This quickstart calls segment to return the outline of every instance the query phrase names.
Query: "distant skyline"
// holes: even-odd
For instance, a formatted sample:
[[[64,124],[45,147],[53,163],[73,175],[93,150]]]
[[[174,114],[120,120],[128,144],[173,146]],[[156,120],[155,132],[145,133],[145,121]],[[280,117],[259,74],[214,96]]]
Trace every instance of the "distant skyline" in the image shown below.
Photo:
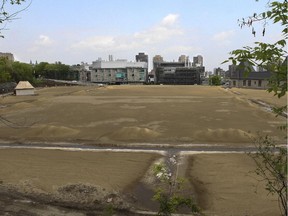
[[[261,24],[254,26],[258,33],[255,38],[251,33],[251,29],[247,28],[242,29],[238,26],[237,19],[251,15],[255,12],[265,11],[267,0],[258,1],[250,0],[216,0],[212,1],[180,0],[148,0],[144,1],[126,0],[92,0],[78,1],[74,0],[64,1],[51,0],[47,1],[39,0],[33,0],[29,8],[18,15],[19,19],[14,20],[6,26],[7,30],[1,32],[6,37],[0,40],[0,52],[12,52],[16,60],[23,62],[39,62],[46,61],[50,63],[58,61],[70,65],[85,62],[91,63],[100,57],[107,60],[110,54],[116,59],[126,59],[130,61],[135,61],[135,56],[140,52],[145,52],[149,57],[149,69],[152,69],[152,57],[159,54],[167,61],[178,61],[179,55],[188,55],[191,62],[194,56],[202,55],[204,59],[204,65],[207,71],[213,71],[214,68],[221,67],[227,70],[228,66],[220,64],[229,57],[229,51],[248,45],[253,45],[254,41],[274,42],[281,37],[281,30],[279,26],[267,25],[265,38],[261,36]]]

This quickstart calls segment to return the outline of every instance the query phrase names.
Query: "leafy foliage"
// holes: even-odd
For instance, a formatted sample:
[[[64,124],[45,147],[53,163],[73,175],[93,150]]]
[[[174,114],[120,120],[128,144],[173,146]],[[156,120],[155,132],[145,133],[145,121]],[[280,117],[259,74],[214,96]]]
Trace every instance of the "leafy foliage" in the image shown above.
[[[0,83],[8,82],[10,81],[17,82],[25,80],[33,83],[37,82],[36,78],[46,78],[50,79],[69,80],[78,80],[79,76],[78,71],[74,71],[70,69],[70,66],[60,63],[50,64],[46,62],[42,62],[36,65],[18,62],[13,62],[9,60],[5,56],[0,59]]]
[[[25,80],[33,83],[34,80],[33,67],[32,65],[26,63],[14,62],[12,64],[12,71],[11,76],[12,80],[18,83],[20,81]]]
[[[253,26],[256,23],[262,22],[263,26],[262,35],[265,36],[267,23],[271,22],[281,26],[282,38],[274,43],[255,42],[255,47],[246,46],[241,49],[238,49],[231,52],[231,57],[222,63],[231,62],[235,65],[244,62],[246,62],[248,66],[258,66],[272,73],[269,83],[268,91],[273,93],[279,98],[285,96],[287,91],[287,52],[286,41],[288,38],[288,23],[287,19],[288,13],[288,4],[287,0],[280,1],[268,1],[267,10],[261,13],[255,13],[246,19],[238,20],[241,28],[245,26],[252,28],[252,33],[255,37],[256,32]],[[287,215],[287,149],[276,146],[274,141],[268,136],[260,136],[254,140],[258,151],[254,154],[250,154],[257,166],[256,173],[258,175],[266,182],[266,189],[271,193],[277,194],[279,201],[279,206],[283,215]],[[274,108],[274,112],[278,115],[287,110],[287,105],[282,107]],[[287,124],[279,128],[287,132]],[[249,68],[246,67],[247,72],[249,73]]]
[[[1,57],[0,60],[0,83],[8,82],[11,81],[12,64],[12,62],[8,60],[9,59],[5,57]]]
[[[154,195],[152,199],[159,203],[159,208],[158,215],[163,216],[169,216],[173,214],[171,213],[175,213],[182,207],[188,207],[192,213],[200,213],[200,208],[194,203],[193,198],[189,196],[187,197],[182,194],[183,187],[185,180],[172,175],[172,174],[164,164],[157,164],[154,168],[154,174],[159,181],[158,186]]]
[[[43,77],[48,79],[67,80],[78,80],[79,78],[79,73],[78,71],[74,71],[70,69],[70,66],[60,63],[62,62],[57,62],[54,64],[50,64],[46,62],[41,62],[41,63],[36,65],[35,68],[35,76],[38,77]]]
[[[247,62],[248,65],[260,67],[267,71],[271,71],[272,75],[269,81],[269,86],[268,91],[273,92],[276,97],[282,97],[286,94],[287,90],[287,50],[286,41],[288,38],[288,23],[287,19],[288,9],[287,10],[288,4],[287,0],[280,1],[282,2],[276,1],[268,2],[268,10],[261,13],[254,14],[246,19],[238,20],[241,27],[246,26],[252,28],[252,34],[255,36],[256,33],[253,26],[256,23],[260,21],[263,22],[263,30],[262,34],[265,35],[265,31],[267,23],[271,22],[274,24],[280,25],[282,28],[282,38],[274,43],[270,43],[256,42],[254,47],[246,46],[241,49],[233,50],[231,53],[230,51],[231,57],[227,60],[222,63],[231,62],[235,65],[237,65],[242,62]],[[287,106],[283,106],[280,110],[280,113],[287,109]],[[249,68],[246,68],[248,73],[249,73]]]
[[[11,82],[11,81],[16,82],[26,80],[33,83],[34,79],[33,69],[32,65],[24,63],[10,61],[9,59],[5,57],[1,57],[0,60],[0,83]]]
[[[221,77],[216,75],[212,75],[214,76],[210,76],[209,79],[209,84],[212,85],[217,85],[215,86],[221,85]]]
[[[283,147],[277,147],[274,140],[268,136],[260,136],[256,138],[255,137],[254,142],[258,150],[256,153],[249,153],[250,157],[254,160],[256,164],[256,168],[255,172],[259,177],[266,182],[266,189],[269,193],[273,194],[277,194],[282,215],[287,215],[287,179],[288,181],[287,174],[287,149]]]
[[[18,14],[22,11],[28,8],[29,6],[29,5],[26,7],[20,10],[15,11],[10,13],[6,10],[7,6],[7,4],[16,5],[20,5],[24,3],[26,1],[24,0],[0,0],[0,37],[4,37],[5,36],[1,35],[1,31],[5,29],[6,23],[10,21],[15,19]]]

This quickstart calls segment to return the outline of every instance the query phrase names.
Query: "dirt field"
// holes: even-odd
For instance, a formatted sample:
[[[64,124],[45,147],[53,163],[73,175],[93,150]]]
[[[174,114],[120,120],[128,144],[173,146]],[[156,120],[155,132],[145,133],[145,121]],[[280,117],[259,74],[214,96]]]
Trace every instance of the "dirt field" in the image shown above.
[[[281,117],[275,118],[274,114],[268,112],[248,100],[251,91],[252,96],[272,104],[276,101],[272,95],[264,91],[246,90],[237,90],[241,94],[235,94],[236,89],[226,90],[219,87],[191,86],[108,86],[103,88],[95,87],[57,87],[37,90],[37,96],[25,96],[17,97],[13,96],[1,98],[1,104],[0,114],[3,118],[0,127],[0,139],[16,142],[66,142],[100,144],[156,143],[166,143],[175,145],[181,143],[218,143],[230,145],[248,144],[252,141],[248,138],[259,132],[269,133],[281,139],[284,135],[276,128],[287,120]],[[277,104],[286,104],[286,98],[282,98]]]
[[[131,199],[125,192],[127,188],[131,187],[143,177],[152,163],[161,156],[159,154],[122,152],[98,152],[51,150],[29,149],[0,149],[0,192],[8,188],[14,193],[20,193],[21,198],[26,197],[45,203],[54,203],[61,206],[68,206],[74,208],[87,209],[103,208],[104,205],[110,204],[118,208],[126,208]],[[0,200],[0,209],[8,207],[2,206]],[[23,209],[30,211],[29,206]],[[109,198],[111,199],[108,204]]]
[[[218,87],[196,86],[128,86],[97,86],[56,87],[38,89],[35,96],[9,96],[0,98],[0,139],[3,143],[29,144],[34,143],[44,144],[57,143],[63,147],[63,143],[95,145],[109,145],[128,146],[132,144],[167,144],[174,146],[181,144],[210,144],[216,148],[220,145],[231,147],[246,147],[252,145],[250,137],[255,135],[259,132],[271,135],[282,143],[284,135],[277,127],[287,122],[285,117],[277,117],[250,100],[257,100],[273,105],[287,105],[287,98],[277,99],[263,90],[225,89]],[[89,209],[98,207],[112,198],[114,207],[124,208],[127,203],[136,202],[137,197],[125,197],[129,191],[147,176],[147,170],[161,155],[148,153],[114,152],[98,152],[26,149],[0,149],[0,209],[0,213],[13,212],[18,216],[22,211],[23,215],[48,215],[52,212],[56,215],[90,216],[99,214],[86,213]],[[269,199],[266,192],[260,184],[255,195],[255,186],[258,182],[250,171],[254,169],[254,164],[245,155],[235,154],[197,154],[190,157],[182,166],[186,175],[194,189],[196,200],[208,216],[278,215],[278,208],[275,198]],[[36,206],[34,200],[41,202]],[[58,206],[67,207],[63,210]]]
[[[267,196],[268,193],[265,189],[265,185],[263,182],[259,182],[259,177],[253,172],[255,169],[255,165],[252,159],[245,154],[197,154],[189,157],[189,168],[187,171],[187,178],[190,179],[195,188],[198,198],[200,206],[204,209],[207,215],[231,216],[229,215],[238,216],[250,215],[257,216],[263,216],[280,215],[280,212],[278,208],[277,197],[271,195]]]

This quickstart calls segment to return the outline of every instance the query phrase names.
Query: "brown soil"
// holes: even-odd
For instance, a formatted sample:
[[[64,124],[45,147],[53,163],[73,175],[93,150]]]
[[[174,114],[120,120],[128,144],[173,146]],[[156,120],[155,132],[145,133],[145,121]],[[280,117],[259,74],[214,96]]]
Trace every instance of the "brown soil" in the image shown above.
[[[187,177],[194,186],[199,204],[207,215],[231,216],[229,215],[237,216],[252,215],[263,216],[280,215],[277,201],[277,197],[270,194],[265,190],[265,185],[263,181],[261,182],[258,176],[254,173],[255,167],[254,161],[250,157],[245,154],[223,154],[200,154],[189,156],[189,168],[187,171]]]
[[[19,144],[63,142],[81,144],[105,145],[107,144],[128,145],[137,143],[168,144],[175,147],[179,144],[217,144],[240,147],[251,145],[251,138],[259,132],[269,134],[284,143],[283,134],[277,127],[286,123],[286,119],[268,112],[256,104],[251,102],[250,99],[260,100],[273,105],[287,105],[287,98],[277,99],[263,90],[234,89],[224,89],[217,87],[193,86],[122,86],[90,87],[76,86],[74,87],[57,87],[38,89],[35,96],[9,96],[0,98],[0,140]],[[134,187],[147,173],[148,167],[161,156],[155,154],[139,153],[119,153],[97,152],[24,149],[0,149],[0,214],[9,212],[13,215],[48,215],[50,211],[57,215],[99,215],[90,212],[99,207],[113,196],[114,204],[120,208],[127,208],[126,204],[133,201],[134,197],[127,198],[123,193]],[[201,154],[190,156],[186,174],[194,187],[199,204],[207,215],[278,215],[278,208],[275,198],[268,199],[262,185],[258,186],[257,194],[254,193],[257,181],[249,171],[254,169],[253,164],[245,155],[233,154]]]
[[[131,187],[143,177],[149,167],[159,156],[158,154],[120,152],[116,153],[108,152],[80,152],[57,150],[23,149],[0,149],[0,195],[7,193],[7,190],[14,194],[18,194],[18,199],[31,199],[40,203],[72,208],[77,209],[85,209],[96,210],[102,209],[112,204],[114,208],[121,209],[129,209],[129,202],[137,202],[133,196],[124,193],[126,188]],[[0,201],[0,209],[3,208],[7,210],[5,206],[2,206]]]
[[[281,117],[276,118],[274,114],[268,112],[248,100],[251,91],[253,97],[257,93],[257,97],[267,102],[274,102],[273,95],[259,89],[255,94],[254,90],[236,90],[242,93],[237,95],[231,91],[216,87],[194,86],[109,86],[101,88],[91,87],[58,87],[39,89],[36,96],[6,97],[1,99],[1,105],[0,114],[3,119],[0,125],[0,139],[17,142],[69,142],[99,144],[159,143],[167,143],[175,145],[181,143],[219,143],[229,145],[250,144],[251,141],[249,137],[254,135],[258,132],[263,132],[281,139],[284,135],[276,128],[287,121]],[[285,104],[287,99],[283,98],[278,103]]]

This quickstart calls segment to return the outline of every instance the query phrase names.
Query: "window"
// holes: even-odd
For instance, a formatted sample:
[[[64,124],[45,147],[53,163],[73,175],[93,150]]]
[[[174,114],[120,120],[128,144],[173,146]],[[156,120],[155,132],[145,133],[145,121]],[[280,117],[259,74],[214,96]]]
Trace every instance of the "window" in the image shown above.
[[[258,80],[258,87],[261,87],[262,85],[262,80]]]
[[[243,80],[243,86],[246,86],[246,80]]]
[[[251,80],[248,80],[248,86],[251,86]]]

